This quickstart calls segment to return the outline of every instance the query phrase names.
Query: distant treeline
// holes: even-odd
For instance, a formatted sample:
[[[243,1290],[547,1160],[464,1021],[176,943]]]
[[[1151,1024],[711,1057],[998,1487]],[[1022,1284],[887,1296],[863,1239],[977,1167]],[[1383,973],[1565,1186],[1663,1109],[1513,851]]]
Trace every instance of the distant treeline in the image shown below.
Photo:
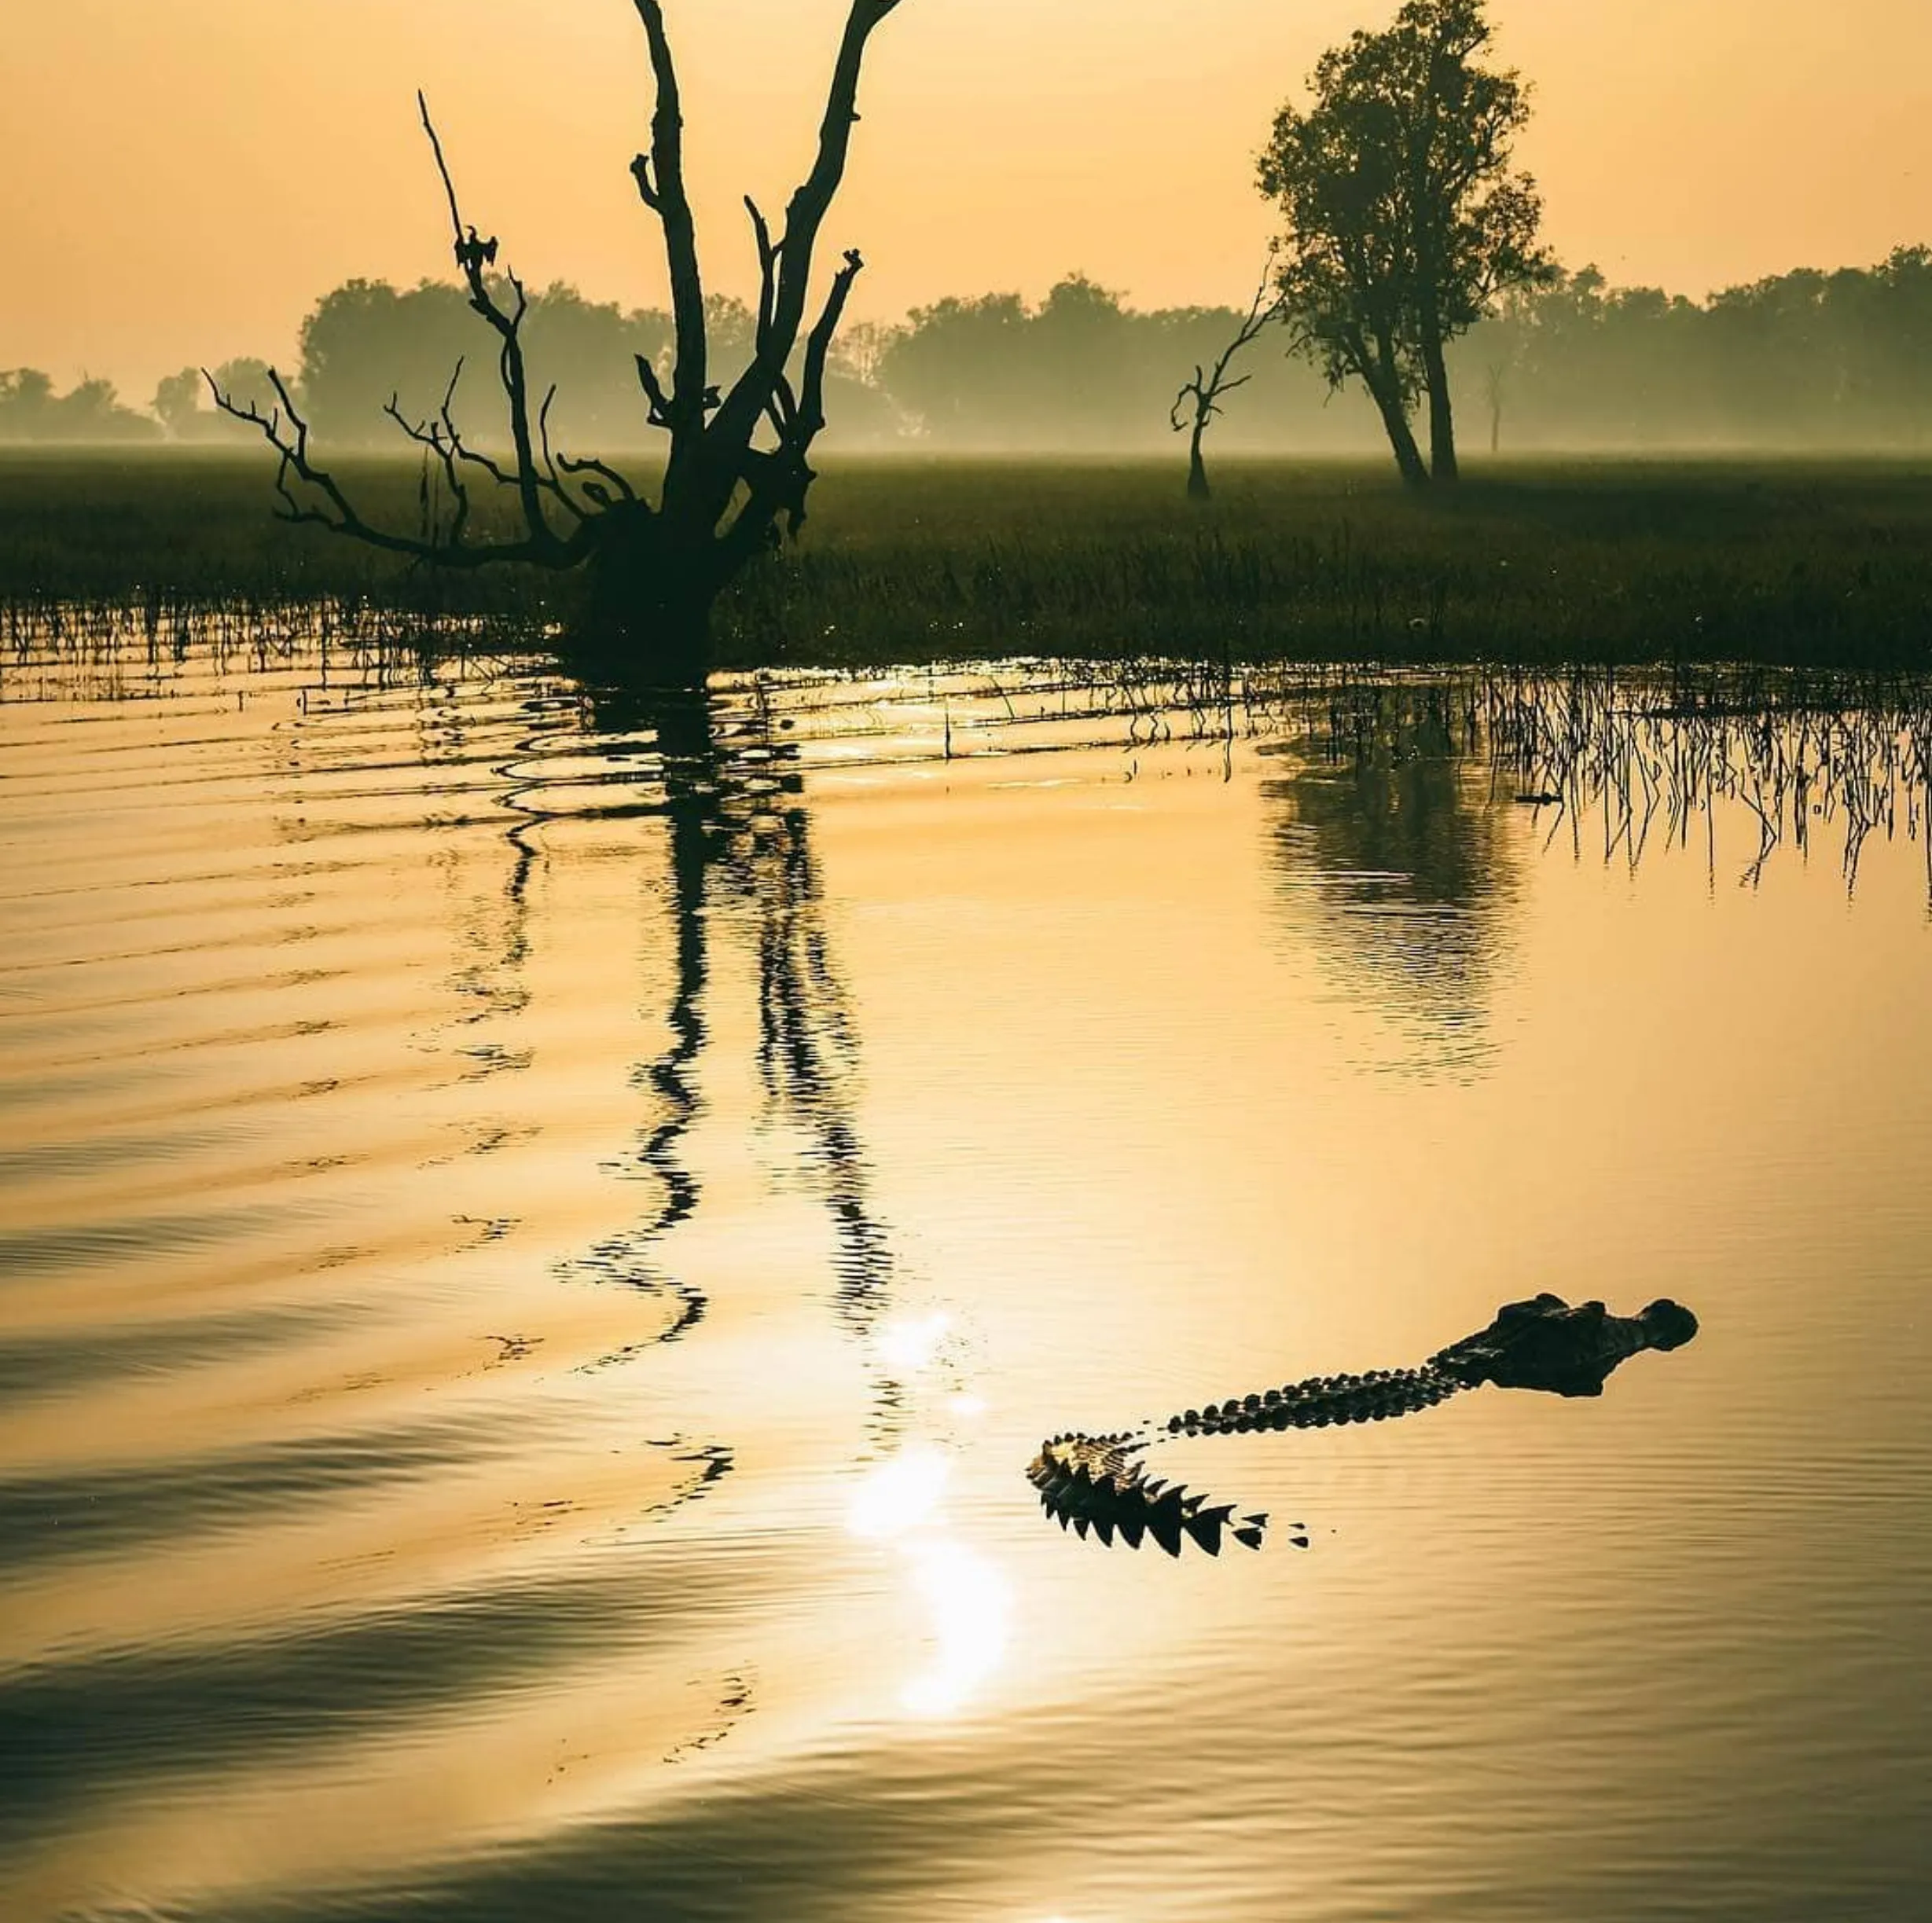
[[[52,378],[39,369],[0,369],[0,441],[61,443],[118,442],[158,439],[163,431],[158,421],[121,405],[113,384],[103,380],[84,379],[66,394],[56,394]]]
[[[1564,277],[1549,288],[1519,293],[1458,344],[1456,371],[1471,426],[1497,427],[1505,448],[1762,446],[1841,450],[1923,448],[1932,441],[1932,248],[1901,248],[1871,270],[1800,270],[1724,291],[1699,303],[1651,289],[1613,289],[1593,267]]]
[[[1914,246],[1868,270],[1797,271],[1694,301],[1652,289],[1614,289],[1592,267],[1516,295],[1456,346],[1453,369],[1472,446],[1494,440],[1503,450],[1764,448],[1914,449],[1932,444],[1932,249]],[[1232,306],[1138,310],[1086,277],[1073,276],[1034,306],[1010,293],[943,300],[913,311],[902,325],[846,329],[827,386],[828,439],[848,449],[1100,452],[1146,450],[1169,445],[1168,408],[1197,361],[1211,361],[1240,319]],[[391,400],[413,421],[439,413],[459,361],[465,368],[449,403],[468,434],[487,442],[501,410],[492,342],[455,286],[428,282],[409,290],[355,280],[325,296],[304,323],[292,383],[320,442],[340,446],[402,445],[384,409]],[[550,427],[560,448],[587,452],[649,445],[635,357],[668,367],[672,336],[667,314],[591,302],[560,284],[534,296],[525,339],[534,386],[557,388]],[[246,431],[215,414],[194,369],[163,380],[145,414],[123,405],[108,382],[88,380],[63,395],[37,369],[0,372],[0,441],[62,442],[208,439]],[[1369,452],[1381,443],[1374,409],[1357,393],[1331,394],[1315,368],[1280,350],[1286,334],[1262,337],[1216,439],[1223,452]],[[748,354],[754,317],[740,302],[711,297],[714,364],[728,369]],[[237,397],[270,403],[266,365],[243,359],[215,371]]]

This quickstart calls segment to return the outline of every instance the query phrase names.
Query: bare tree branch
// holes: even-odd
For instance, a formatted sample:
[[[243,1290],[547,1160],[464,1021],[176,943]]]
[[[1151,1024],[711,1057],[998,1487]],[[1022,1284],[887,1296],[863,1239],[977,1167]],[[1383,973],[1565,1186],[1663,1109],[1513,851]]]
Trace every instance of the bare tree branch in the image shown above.
[[[1271,245],[1265,267],[1246,315],[1210,372],[1198,362],[1192,380],[1181,386],[1170,410],[1170,427],[1177,432],[1192,431],[1188,494],[1196,499],[1207,499],[1209,491],[1202,456],[1202,441],[1209,424],[1222,411],[1221,399],[1251,380],[1251,374],[1231,377],[1229,371],[1236,358],[1268,328],[1286,317],[1287,302],[1276,281],[1277,248]]]
[[[451,420],[451,407],[455,389],[462,372],[463,362],[459,359],[444,394],[439,421],[411,423],[401,411],[399,395],[393,394],[384,410],[410,439],[436,455],[457,508],[446,539],[428,519],[427,498],[424,505],[426,537],[435,546],[461,547],[470,513],[470,496],[460,475],[458,462],[465,455]]]
[[[419,112],[446,194],[452,224],[454,257],[465,281],[472,309],[494,329],[501,341],[499,372],[505,394],[516,464],[515,483],[531,541],[539,545],[556,539],[542,512],[542,478],[538,466],[530,420],[528,383],[520,332],[529,306],[524,288],[514,273],[505,273],[516,303],[509,312],[498,303],[486,278],[485,268],[496,259],[498,241],[479,240],[473,226],[465,229],[453,178],[422,91],[417,93]]]
[[[806,446],[825,426],[823,392],[825,376],[829,352],[848,300],[852,284],[865,264],[858,249],[846,249],[843,265],[836,274],[823,311],[808,338],[795,431],[803,435]]]
[[[707,358],[707,328],[693,218],[684,181],[681,95],[659,0],[634,0],[647,38],[656,89],[650,153],[637,156],[632,170],[641,199],[660,221],[672,292],[675,361],[672,396],[659,409],[673,435],[670,468],[680,472],[695,457],[704,428]]]
[[[566,512],[581,523],[587,518],[584,509],[564,486],[559,470],[559,464],[552,448],[549,427],[549,414],[558,391],[553,383],[546,392],[538,413],[539,439],[548,490]]]
[[[815,477],[808,459],[812,444],[825,426],[824,380],[830,348],[863,259],[857,249],[848,249],[807,342],[797,394],[783,372],[777,378],[766,412],[778,437],[774,450],[746,450],[738,475],[748,495],[723,539],[726,559],[735,565],[775,540],[775,523],[782,515],[788,533],[795,538],[806,518],[806,499]]]
[[[631,483],[622,473],[596,457],[574,458],[560,450],[556,460],[561,472],[573,477],[585,474],[599,476],[615,490],[617,498],[635,504],[639,499]],[[586,495],[598,505],[604,505],[610,497],[603,490],[585,484]]]
[[[295,406],[283,378],[272,368],[267,374],[279,404],[266,416],[253,402],[237,402],[203,369],[214,403],[220,411],[256,429],[279,457],[275,487],[284,504],[279,518],[296,523],[314,525],[386,552],[465,570],[497,563],[520,563],[554,568],[575,566],[589,550],[578,538],[564,541],[546,533],[545,539],[472,545],[459,538],[431,539],[397,534],[365,522],[329,471],[318,464],[311,453],[310,425]],[[410,425],[397,409],[392,413],[411,438],[436,452],[449,472],[449,462],[457,457],[439,428]],[[290,484],[291,478],[321,497],[326,508],[302,501]],[[459,486],[453,490],[461,501],[467,498]]]
[[[744,202],[751,221],[759,259],[761,280],[754,351],[762,355],[769,347],[773,321],[778,248],[772,240],[768,223],[753,198],[747,194]]]
[[[707,429],[707,439],[725,448],[745,446],[788,359],[803,324],[814,251],[819,229],[843,179],[853,127],[858,118],[856,101],[865,53],[870,35],[898,3],[898,0],[853,0],[834,68],[814,166],[788,204],[784,233],[774,248],[777,259],[769,323],[752,361],[735,383]],[[637,0],[641,9],[652,0]]]

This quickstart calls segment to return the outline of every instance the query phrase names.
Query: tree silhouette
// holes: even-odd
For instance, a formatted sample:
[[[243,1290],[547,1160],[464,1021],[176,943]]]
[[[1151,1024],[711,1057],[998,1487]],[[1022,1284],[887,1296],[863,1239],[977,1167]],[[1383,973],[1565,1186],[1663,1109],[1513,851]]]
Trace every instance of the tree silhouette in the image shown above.
[[[156,423],[122,404],[112,383],[98,378],[83,378],[65,394],[57,394],[52,378],[41,369],[0,369],[0,442],[20,441],[79,443],[141,441],[157,436]]]
[[[602,459],[570,457],[552,444],[553,387],[538,398],[526,359],[523,328],[531,304],[522,281],[497,262],[498,243],[466,223],[437,131],[420,93],[418,107],[447,200],[454,255],[470,308],[494,334],[510,441],[505,456],[483,452],[458,428],[454,411],[461,361],[433,411],[416,416],[392,399],[388,411],[402,431],[438,464],[450,505],[446,518],[413,534],[369,523],[312,450],[310,425],[283,376],[272,372],[274,403],[264,408],[211,384],[219,406],[256,428],[276,452],[281,517],[436,566],[467,569],[507,563],[587,571],[588,589],[574,647],[598,671],[668,686],[697,684],[706,673],[711,607],[733,578],[805,519],[811,446],[824,426],[824,380],[832,343],[862,259],[848,249],[809,332],[805,318],[817,234],[844,175],[867,42],[900,0],[850,0],[811,169],[792,197],[777,237],[751,199],[747,199],[762,280],[750,361],[727,390],[711,383],[711,322],[685,176],[682,103],[660,0],[632,0],[647,39],[656,94],[649,149],[631,167],[638,195],[662,228],[672,296],[673,356],[668,380],[642,352],[634,363],[651,424],[668,435],[668,453],[655,502]],[[520,531],[503,539],[472,534],[471,486],[486,483],[514,497]]]
[[[1175,432],[1190,431],[1188,497],[1202,502],[1211,497],[1201,448],[1207,427],[1220,412],[1222,397],[1247,383],[1251,376],[1229,376],[1234,360],[1281,315],[1283,298],[1275,285],[1274,253],[1271,248],[1269,262],[1247,313],[1210,371],[1203,363],[1196,363],[1192,379],[1181,387],[1170,410],[1170,425]]]
[[[1511,141],[1528,119],[1528,90],[1517,74],[1477,64],[1494,38],[1482,0],[1408,0],[1388,30],[1358,32],[1317,63],[1310,108],[1283,107],[1259,165],[1260,186],[1280,204],[1287,226],[1281,288],[1304,343],[1335,384],[1359,378],[1375,399],[1405,480],[1453,482],[1459,473],[1445,346],[1473,325],[1505,288],[1544,282],[1554,270],[1536,240],[1541,205],[1533,178],[1511,169]],[[1408,417],[1418,395],[1427,395],[1431,428],[1431,464],[1425,469]]]

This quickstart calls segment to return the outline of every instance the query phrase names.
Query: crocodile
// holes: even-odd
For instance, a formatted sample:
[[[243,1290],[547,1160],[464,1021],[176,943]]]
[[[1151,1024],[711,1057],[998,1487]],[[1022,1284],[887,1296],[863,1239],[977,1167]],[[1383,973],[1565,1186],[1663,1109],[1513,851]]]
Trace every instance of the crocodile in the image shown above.
[[[1699,1326],[1692,1312],[1668,1298],[1653,1301],[1634,1316],[1611,1316],[1600,1301],[1572,1306],[1553,1293],[1504,1305],[1488,1327],[1437,1352],[1417,1367],[1311,1378],[1100,1435],[1072,1431],[1045,1440],[1027,1472],[1049,1516],[1111,1547],[1116,1537],[1133,1548],[1149,1540],[1177,1557],[1186,1540],[1217,1555],[1225,1538],[1253,1550],[1262,1547],[1269,1519],[1150,1477],[1141,1458],[1164,1437],[1201,1437],[1381,1421],[1419,1412],[1484,1384],[1574,1396],[1600,1396],[1607,1377],[1629,1356],[1647,1349],[1672,1350],[1691,1341]]]

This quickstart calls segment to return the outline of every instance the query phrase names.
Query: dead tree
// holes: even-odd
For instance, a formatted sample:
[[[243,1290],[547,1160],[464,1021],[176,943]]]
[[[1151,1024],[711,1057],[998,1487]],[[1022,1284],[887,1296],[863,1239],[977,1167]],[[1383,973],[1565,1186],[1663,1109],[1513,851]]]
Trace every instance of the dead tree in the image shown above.
[[[1500,453],[1501,431],[1506,398],[1509,363],[1507,360],[1491,360],[1485,368],[1485,394],[1490,415],[1489,451],[1493,457]]]
[[[660,0],[632,0],[646,37],[656,91],[649,148],[631,163],[637,194],[662,228],[671,292],[674,348],[668,381],[645,356],[636,365],[648,423],[667,436],[667,454],[654,501],[603,460],[573,457],[553,446],[548,425],[555,389],[533,396],[521,337],[528,300],[514,272],[493,273],[498,244],[465,224],[443,149],[421,94],[418,107],[447,200],[455,259],[473,310],[494,333],[509,428],[508,457],[487,453],[466,439],[454,417],[460,362],[435,417],[412,421],[392,398],[388,413],[439,468],[450,506],[436,523],[411,534],[368,523],[311,448],[310,429],[280,373],[270,372],[275,399],[266,409],[211,387],[217,406],[255,428],[278,455],[279,515],[433,567],[469,570],[508,563],[586,573],[586,590],[575,643],[599,668],[649,685],[697,686],[707,670],[711,609],[725,588],[747,564],[802,525],[814,474],[807,457],[823,425],[826,360],[861,259],[848,248],[809,330],[806,314],[815,242],[845,172],[863,61],[871,35],[901,0],[850,0],[812,167],[790,200],[777,238],[755,203],[746,198],[762,277],[751,363],[722,391],[708,370],[705,300],[693,216],[685,185],[679,86]],[[505,538],[479,538],[471,530],[472,487],[500,488],[515,496],[517,532]]]
[[[1274,252],[1271,249],[1268,263],[1247,314],[1210,371],[1197,363],[1192,379],[1181,388],[1170,409],[1170,425],[1175,431],[1190,431],[1188,497],[1202,502],[1211,497],[1201,450],[1205,433],[1214,417],[1222,411],[1220,400],[1253,377],[1250,374],[1229,379],[1229,372],[1236,358],[1272,324],[1282,317],[1284,305],[1276,284]]]

